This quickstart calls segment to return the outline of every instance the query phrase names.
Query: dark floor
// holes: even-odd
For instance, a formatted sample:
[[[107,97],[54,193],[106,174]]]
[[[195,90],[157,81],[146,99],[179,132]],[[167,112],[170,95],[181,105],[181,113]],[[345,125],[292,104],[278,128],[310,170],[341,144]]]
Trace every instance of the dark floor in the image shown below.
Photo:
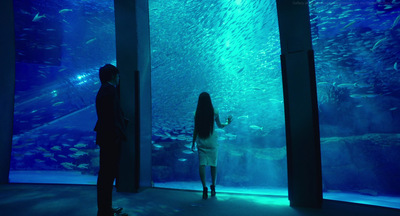
[[[200,192],[163,189],[151,188],[135,194],[114,192],[113,196],[114,206],[119,206],[124,207],[124,211],[130,215],[149,215],[153,216],[164,215],[188,215],[192,216],[201,215],[213,216],[236,215],[255,216],[259,215],[284,216],[295,216],[312,215],[325,216],[329,215],[336,216],[350,215],[359,216],[400,216],[400,210],[341,202],[324,200],[322,209],[291,208],[286,197],[260,196],[221,193],[217,193],[217,197],[202,201]],[[9,184],[7,185],[0,185],[0,215],[26,216],[35,215],[33,216],[66,215],[70,216],[81,215],[91,215],[95,216],[97,211],[96,200],[96,186],[69,185],[47,185],[25,184]]]

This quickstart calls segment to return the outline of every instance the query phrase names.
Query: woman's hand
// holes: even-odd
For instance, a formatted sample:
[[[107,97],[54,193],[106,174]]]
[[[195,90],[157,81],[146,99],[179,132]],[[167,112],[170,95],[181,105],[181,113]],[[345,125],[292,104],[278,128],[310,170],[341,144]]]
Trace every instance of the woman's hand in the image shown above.
[[[230,115],[227,120],[227,124],[230,124],[231,123],[233,118],[232,115]]]

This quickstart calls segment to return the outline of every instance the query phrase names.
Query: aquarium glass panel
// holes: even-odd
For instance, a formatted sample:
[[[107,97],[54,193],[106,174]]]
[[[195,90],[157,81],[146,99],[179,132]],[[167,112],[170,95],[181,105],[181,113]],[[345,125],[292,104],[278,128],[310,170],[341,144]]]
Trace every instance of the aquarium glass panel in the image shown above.
[[[379,1],[373,0],[355,1],[339,0],[335,1],[321,0],[311,0],[310,5],[310,14],[315,60],[320,126],[324,198],[388,206],[399,208],[400,204],[400,165],[399,161],[400,149],[400,27],[400,1]]]
[[[98,149],[94,142],[94,134],[93,129],[97,119],[94,104],[96,95],[100,85],[98,77],[98,68],[107,63],[115,63],[115,35],[114,6],[112,0],[69,0],[57,1],[35,0],[19,0],[14,2],[15,27],[16,66],[15,106],[13,135],[12,156],[10,171],[10,182],[74,183],[95,184],[98,168]]]
[[[149,0],[150,17],[152,100],[152,177],[156,187],[191,189],[202,189],[199,174],[198,152],[191,151],[194,123],[194,116],[199,95],[203,91],[210,93],[213,105],[218,110],[222,123],[229,115],[233,115],[233,123],[222,129],[217,129],[219,147],[217,173],[217,190],[249,193],[256,192],[287,195],[287,178],[283,95],[280,65],[280,46],[276,4],[274,0],[206,0],[174,0],[170,1],[156,0]],[[206,169],[207,185],[211,184],[210,171]]]

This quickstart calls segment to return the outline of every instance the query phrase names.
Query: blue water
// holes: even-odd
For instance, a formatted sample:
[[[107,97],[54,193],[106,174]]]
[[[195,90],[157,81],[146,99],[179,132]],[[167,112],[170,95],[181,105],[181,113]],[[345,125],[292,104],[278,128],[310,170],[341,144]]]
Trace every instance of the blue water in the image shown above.
[[[149,1],[152,68],[153,126],[153,180],[155,184],[173,181],[199,181],[198,170],[198,156],[190,151],[194,121],[194,114],[199,94],[203,91],[210,93],[214,107],[219,110],[220,116],[223,122],[230,114],[234,118],[233,123],[223,129],[218,130],[219,140],[218,176],[217,184],[225,186],[248,187],[268,187],[287,188],[286,157],[282,85],[280,66],[280,46],[276,7],[274,1]]]
[[[98,78],[98,68],[108,62],[115,64],[115,29],[113,1],[60,1],[56,2],[23,0],[14,2],[16,53],[16,79],[12,158],[10,171],[65,171],[78,172],[82,175],[97,175],[98,167],[98,150],[94,142],[94,134],[93,129],[97,118],[94,106],[95,96],[100,85]],[[28,176],[22,182],[31,180]]]
[[[150,21],[152,100],[152,177],[154,186],[187,189],[201,188],[198,172],[198,154],[190,151],[197,97],[203,90],[210,93],[214,105],[223,120],[231,114],[234,118],[231,125],[219,131],[218,187],[227,192],[287,194],[287,180],[283,98],[280,64],[280,43],[275,1],[248,0],[222,1],[203,0],[171,1],[149,0]],[[370,0],[359,3],[352,1],[328,1],[314,0],[309,3],[315,61],[319,109],[324,198],[351,201],[363,200],[380,205],[386,200],[394,208],[400,196],[398,156],[400,152],[400,81],[399,77],[400,47],[399,3],[395,1],[385,4]],[[62,183],[75,183],[94,184],[98,169],[98,149],[94,143],[93,129],[96,119],[94,100],[99,87],[98,68],[106,63],[115,64],[115,30],[113,1],[67,1],[57,2],[20,0],[14,2],[17,57],[13,147],[10,179],[14,182],[60,182],[53,175],[62,176]]]
[[[398,157],[400,150],[399,140],[400,122],[400,77],[398,63],[400,59],[400,26],[398,22],[400,18],[400,1],[381,3],[370,1],[355,2],[350,1],[310,1],[310,12],[315,59],[320,126],[323,177],[324,191],[329,192],[348,192],[374,196],[385,195],[400,196],[400,189],[397,185],[400,179]]]

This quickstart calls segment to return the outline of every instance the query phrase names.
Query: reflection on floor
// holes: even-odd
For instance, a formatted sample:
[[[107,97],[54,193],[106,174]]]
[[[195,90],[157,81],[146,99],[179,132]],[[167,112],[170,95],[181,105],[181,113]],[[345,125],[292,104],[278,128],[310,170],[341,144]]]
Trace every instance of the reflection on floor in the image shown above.
[[[30,183],[53,184],[70,184],[91,185],[95,185],[97,181],[97,176],[89,175],[83,175],[79,172],[51,171],[11,171],[9,177],[11,183]],[[363,195],[354,193],[332,192],[325,192],[323,195],[324,199],[371,205],[400,209],[400,197],[380,196]],[[287,188],[256,188],[234,187],[229,187],[221,185],[217,185],[217,192],[225,194],[235,194],[236,197],[239,194],[244,196],[249,195],[255,195],[279,197],[279,203],[288,205],[288,195]],[[175,189],[200,192],[202,188],[200,181],[196,182],[177,182],[155,183],[154,187],[158,188]]]
[[[240,216],[247,215],[256,216],[260,215],[283,216],[335,216],[339,215],[344,216],[351,215],[374,216],[380,215],[391,216],[396,216],[400,215],[400,210],[325,200],[321,209],[297,208],[290,207],[287,197],[234,194],[217,192],[217,196],[206,200],[201,200],[201,192],[197,191],[191,191],[150,188],[137,193],[113,193],[113,202],[115,207],[119,206],[124,208],[124,212],[132,216],[161,216],[165,215],[170,216],[205,216],[203,215],[212,216]],[[19,216],[32,215],[39,216],[58,215],[79,216],[96,215],[97,208],[96,203],[96,186],[92,185],[61,185],[10,184],[6,185],[0,185],[0,209],[1,215],[8,215]]]
[[[216,188],[219,192],[239,194],[257,195],[261,195],[278,196],[287,197],[288,195],[288,189],[286,188],[269,188],[251,187],[253,188],[247,187],[230,187],[217,184]],[[154,187],[163,188],[176,189],[191,190],[198,191],[202,190],[202,186],[200,181],[196,182],[172,182],[158,183],[154,183]]]
[[[400,197],[380,196],[376,196],[366,195],[354,193],[332,192],[326,192],[322,195],[324,199],[339,201],[343,201],[355,203],[371,205],[378,206],[400,209]],[[288,196],[288,188],[260,188],[228,187],[220,185],[217,185],[217,190],[221,192],[238,194],[259,195],[277,196],[286,197]],[[155,183],[154,185],[155,187],[176,189],[191,190],[199,191],[203,189],[200,181],[198,182],[177,182]]]

